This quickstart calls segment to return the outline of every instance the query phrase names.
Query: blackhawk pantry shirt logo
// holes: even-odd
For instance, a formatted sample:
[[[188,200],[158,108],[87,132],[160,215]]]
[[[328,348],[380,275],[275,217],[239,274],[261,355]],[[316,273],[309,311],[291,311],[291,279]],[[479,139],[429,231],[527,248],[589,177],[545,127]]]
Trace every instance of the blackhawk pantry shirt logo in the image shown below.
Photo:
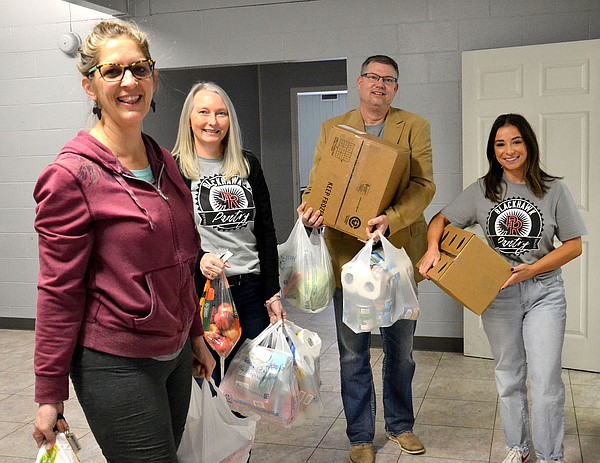
[[[542,216],[538,208],[529,200],[517,197],[506,199],[490,210],[487,220],[487,233],[497,250],[503,254],[519,256],[539,247],[543,226]]]
[[[197,202],[202,224],[223,231],[243,228],[247,226],[248,222],[254,220],[255,212],[253,197],[248,181],[235,176],[226,182],[220,174],[203,179],[194,195],[194,200]]]

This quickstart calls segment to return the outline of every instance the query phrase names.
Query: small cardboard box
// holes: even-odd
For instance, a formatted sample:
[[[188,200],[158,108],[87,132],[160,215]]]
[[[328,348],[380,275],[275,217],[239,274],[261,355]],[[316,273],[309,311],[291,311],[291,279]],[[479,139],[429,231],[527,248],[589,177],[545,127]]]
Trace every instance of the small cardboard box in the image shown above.
[[[491,248],[474,234],[448,224],[444,230],[440,244],[441,258],[437,265],[428,271],[429,278],[438,286],[457,301],[478,315],[482,314],[494,300],[503,285],[512,273],[510,264]]]
[[[339,125],[331,128],[325,150],[322,155],[317,173],[310,186],[309,194],[306,199],[308,208],[319,209],[323,215],[325,225],[361,239],[366,239],[367,221],[380,215],[390,204],[398,188],[402,176],[409,163],[410,152],[395,144],[347,126]]]

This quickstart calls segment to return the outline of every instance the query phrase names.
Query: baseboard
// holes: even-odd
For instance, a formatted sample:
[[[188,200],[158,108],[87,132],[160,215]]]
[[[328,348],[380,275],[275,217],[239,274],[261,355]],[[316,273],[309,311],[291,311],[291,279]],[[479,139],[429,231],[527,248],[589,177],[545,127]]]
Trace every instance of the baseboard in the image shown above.
[[[0,329],[25,330],[35,330],[35,319],[24,318],[0,317]]]

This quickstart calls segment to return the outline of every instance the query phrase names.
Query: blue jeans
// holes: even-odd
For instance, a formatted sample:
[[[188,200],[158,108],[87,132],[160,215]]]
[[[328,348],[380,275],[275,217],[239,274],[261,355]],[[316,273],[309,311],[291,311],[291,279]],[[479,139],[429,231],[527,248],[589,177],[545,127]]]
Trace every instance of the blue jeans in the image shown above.
[[[343,304],[342,290],[337,288],[334,294],[334,305],[340,361],[341,387],[342,398],[347,424],[346,433],[352,445],[372,443],[375,435],[375,418],[376,412],[374,383],[370,362],[370,353],[371,333],[356,334],[342,322]],[[415,363],[412,357],[413,337],[417,322],[413,320],[400,320],[390,327],[380,328],[383,342],[383,396],[385,431],[393,436],[413,430],[414,420],[412,397],[412,381],[415,370]]]
[[[499,396],[500,413],[507,446],[528,450],[531,442],[526,380],[529,373],[532,403],[531,407],[533,442],[538,459],[549,460],[559,460],[563,458],[564,416],[565,391],[561,376],[561,358],[566,322],[566,304],[563,280],[559,273],[543,278],[536,277],[508,287],[502,291],[482,316],[484,328],[490,344],[495,362],[496,384]]]
[[[176,451],[181,440],[189,406],[191,386],[191,349],[189,339],[179,355],[174,360],[164,361],[148,358],[129,358],[116,356],[77,346],[71,364],[71,378],[79,401],[94,436],[108,463],[177,463]]]

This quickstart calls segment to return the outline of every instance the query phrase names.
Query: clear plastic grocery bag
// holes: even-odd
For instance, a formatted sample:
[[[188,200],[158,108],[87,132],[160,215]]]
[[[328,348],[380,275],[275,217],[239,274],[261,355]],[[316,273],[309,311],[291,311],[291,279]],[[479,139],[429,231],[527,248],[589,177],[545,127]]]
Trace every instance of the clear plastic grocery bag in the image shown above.
[[[253,414],[243,418],[235,416],[230,409],[226,399],[211,378],[208,382],[205,378],[201,388],[193,379],[190,404],[184,432],[177,454],[179,463],[246,463],[254,440],[256,429],[256,422],[261,418]]]
[[[288,344],[292,353],[294,370],[298,385],[299,395],[299,407],[298,414],[294,422],[294,425],[302,423],[308,419],[320,416],[324,412],[324,407],[320,393],[320,376],[319,361],[321,345],[321,340],[317,333],[308,330],[300,327],[287,319],[282,326],[285,333]]]
[[[417,319],[419,310],[412,263],[404,250],[396,248],[384,237],[380,236],[383,248],[374,252],[373,247],[374,240],[370,239],[360,251],[355,255],[353,259],[342,267],[343,309],[343,322],[357,333],[370,331],[376,328],[390,326],[400,319]]]
[[[394,311],[396,319],[403,319],[416,320],[420,313],[419,304],[417,296],[417,284],[414,277],[414,267],[412,262],[404,249],[394,247],[384,236],[380,236],[383,249],[384,261],[383,265],[390,276],[390,283],[394,300]]]
[[[204,337],[208,345],[219,354],[221,364],[221,373],[223,376],[225,358],[229,355],[241,336],[241,329],[238,314],[233,299],[228,281],[224,273],[221,273],[215,280],[206,280],[203,293],[200,299],[201,316],[203,321]]]
[[[55,444],[51,450],[46,450],[44,445],[39,449],[36,460],[36,463],[79,463],[79,457],[64,433],[57,433]]]
[[[282,327],[282,320],[268,327],[254,339],[247,339],[234,356],[221,383],[220,388],[232,409],[244,415],[251,413],[257,413],[263,418],[274,423],[287,427],[291,426],[298,413],[299,405],[299,391],[293,363],[293,356],[284,331]]]
[[[279,261],[280,285],[282,289],[282,298],[295,308],[308,313],[317,313],[322,311],[330,305],[335,287],[335,283],[330,256],[321,231],[315,230],[308,234],[300,219],[298,219],[287,240],[282,244],[278,245]]]

